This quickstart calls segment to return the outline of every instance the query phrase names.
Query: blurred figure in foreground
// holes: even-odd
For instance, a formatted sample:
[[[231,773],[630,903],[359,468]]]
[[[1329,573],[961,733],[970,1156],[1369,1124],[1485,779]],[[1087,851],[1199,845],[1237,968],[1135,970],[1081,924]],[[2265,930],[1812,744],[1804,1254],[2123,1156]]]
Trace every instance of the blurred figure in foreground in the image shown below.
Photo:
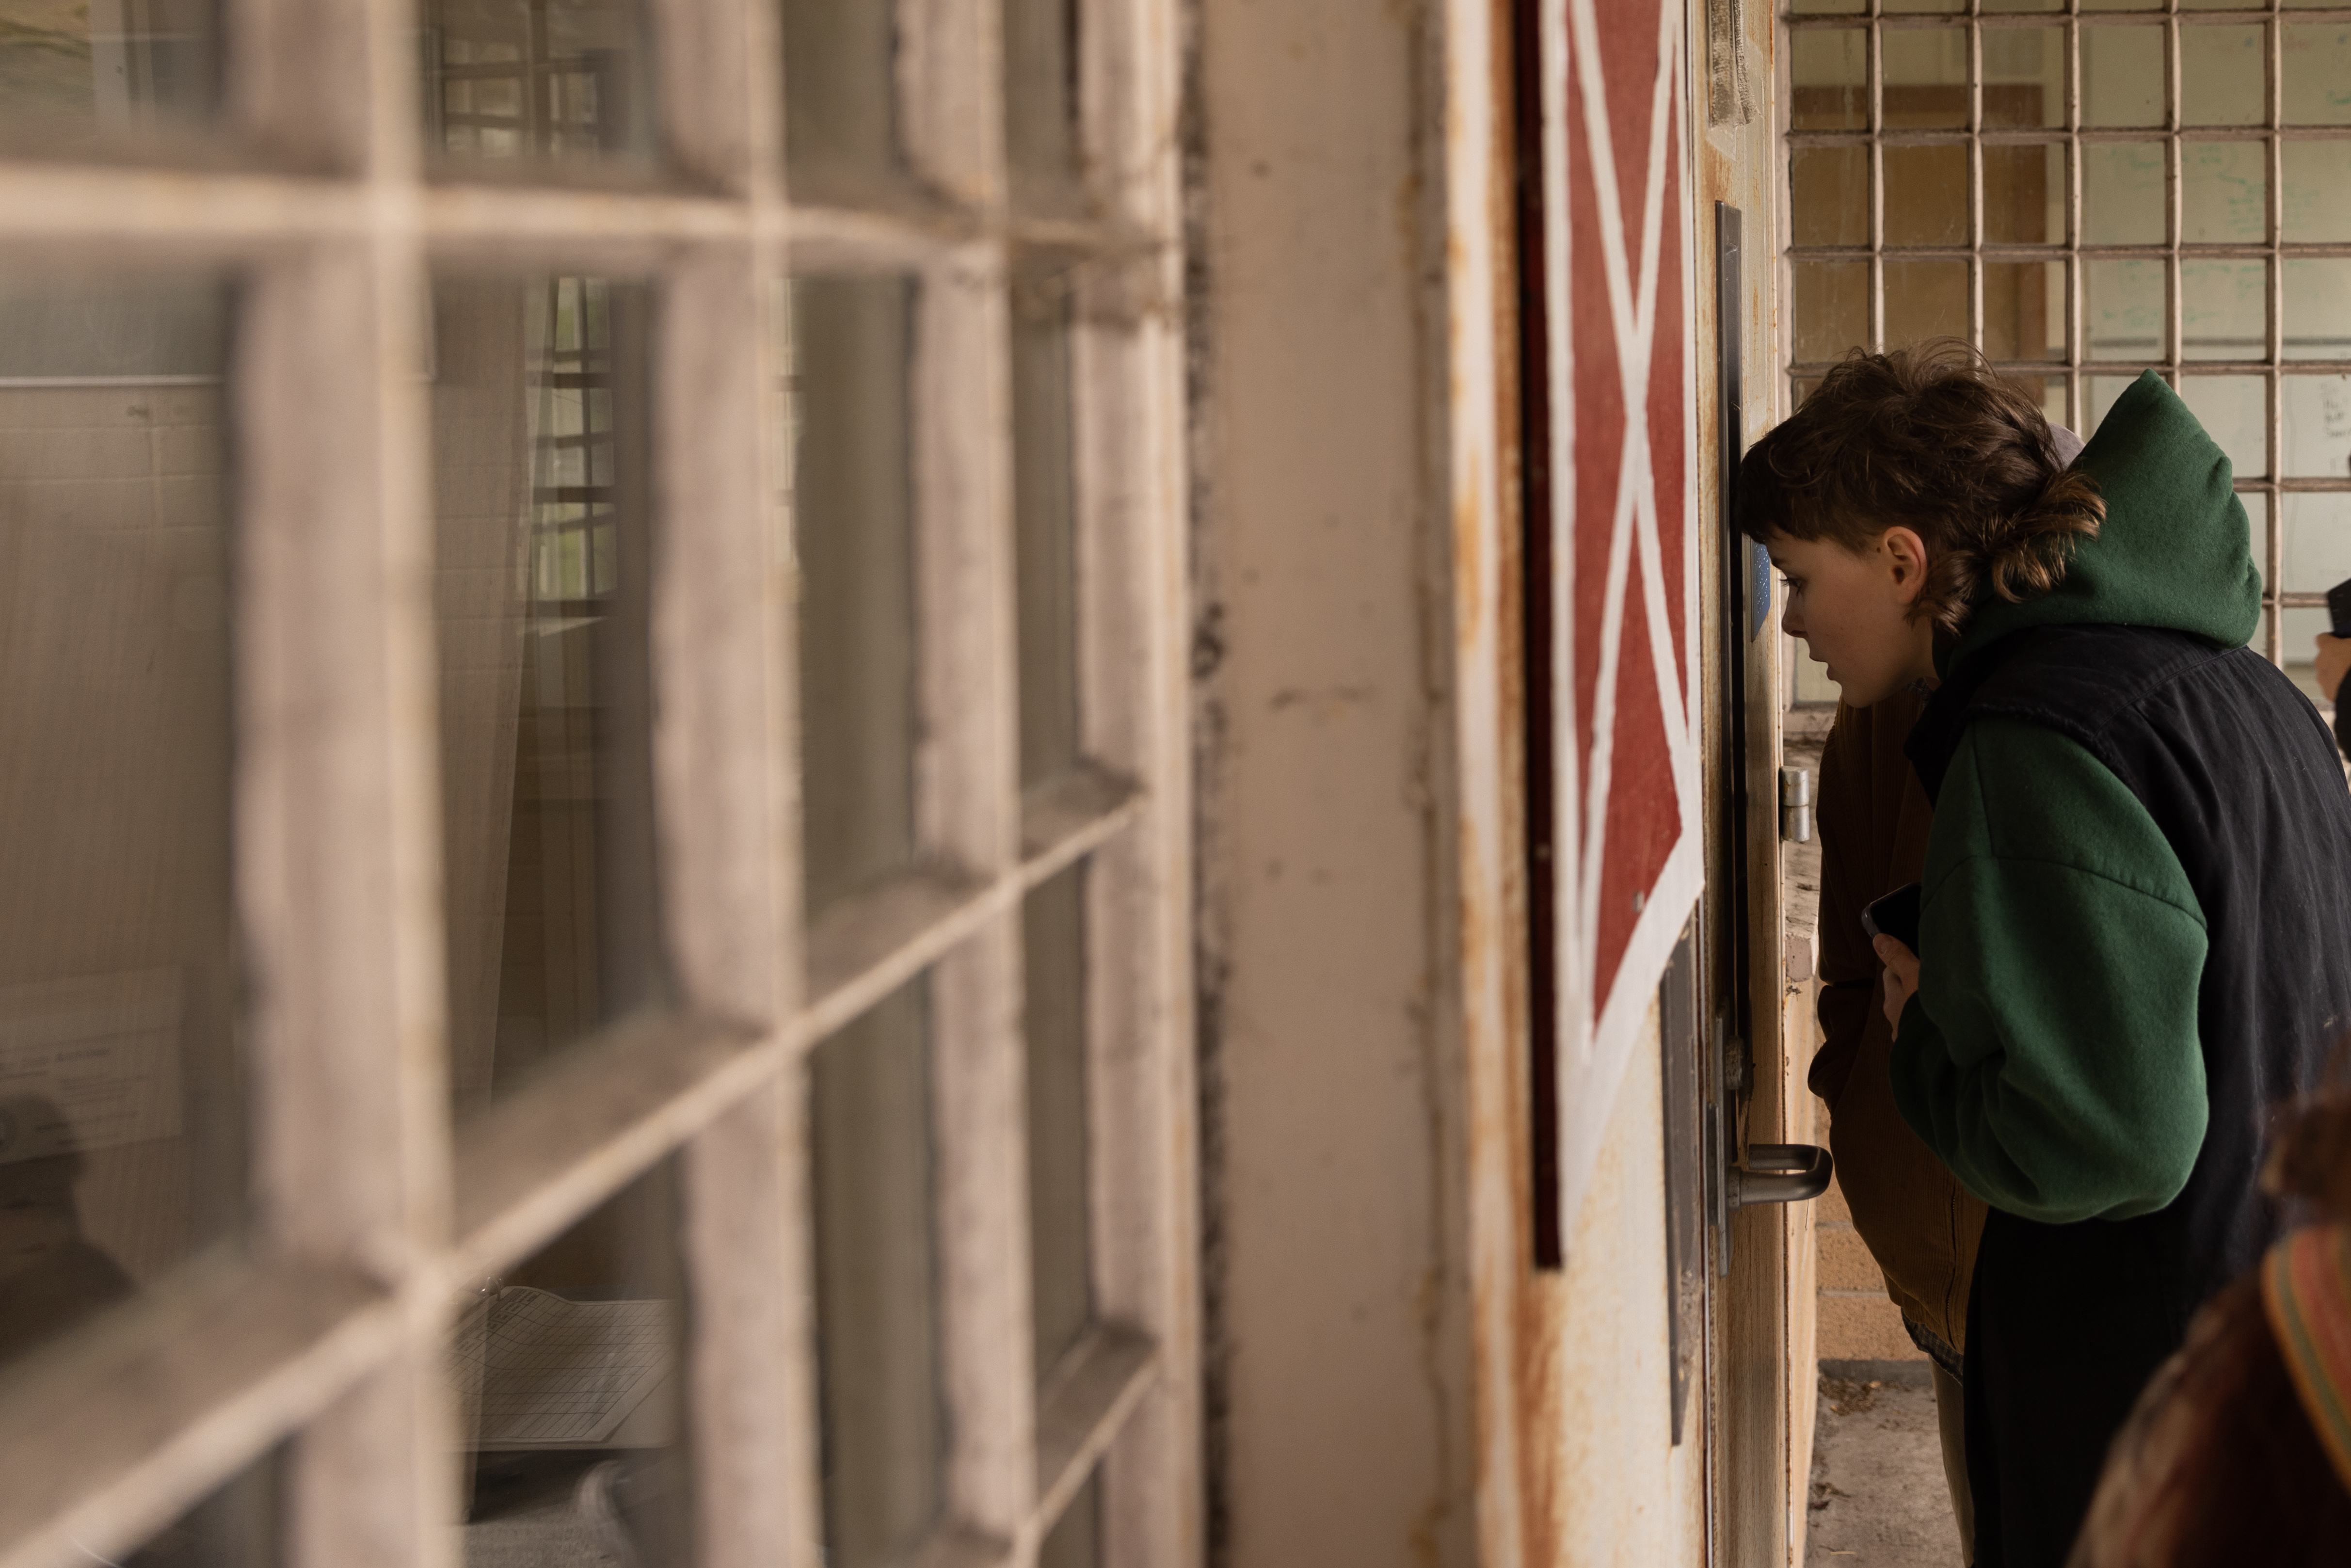
[[[2351,1563],[2351,1091],[2339,1083],[2296,1113],[2283,1134],[2264,1176],[2272,1194],[2299,1204],[2311,1221],[2275,1242],[2252,1274],[2229,1287],[2199,1315],[2182,1348],[2158,1371],[2114,1446],[2069,1568],[2203,1568],[2254,1563],[2279,1568]]]

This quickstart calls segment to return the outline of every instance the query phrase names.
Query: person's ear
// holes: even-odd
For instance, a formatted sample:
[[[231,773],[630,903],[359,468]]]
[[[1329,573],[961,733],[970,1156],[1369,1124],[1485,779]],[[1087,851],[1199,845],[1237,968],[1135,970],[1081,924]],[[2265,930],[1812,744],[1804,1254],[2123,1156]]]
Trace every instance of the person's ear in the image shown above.
[[[1897,526],[1887,530],[1881,541],[1897,595],[1906,603],[1915,603],[1926,584],[1928,559],[1927,548],[1921,535],[1909,528]]]

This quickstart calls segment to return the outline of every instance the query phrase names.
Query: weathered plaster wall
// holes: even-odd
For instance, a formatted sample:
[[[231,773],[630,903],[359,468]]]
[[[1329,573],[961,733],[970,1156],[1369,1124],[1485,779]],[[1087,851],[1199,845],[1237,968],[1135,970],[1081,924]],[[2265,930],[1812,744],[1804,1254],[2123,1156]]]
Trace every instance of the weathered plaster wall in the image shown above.
[[[1560,1564],[1645,1563],[1695,1568],[1705,1562],[1704,1388],[1690,1389],[1683,1444],[1672,1444],[1665,1215],[1662,1079],[1655,1009],[1610,1113],[1602,1154],[1584,1205],[1573,1218],[1555,1310],[1562,1342]]]
[[[1459,1213],[1460,1086],[1445,998],[1450,951],[1433,737],[1449,736],[1429,671],[1446,642],[1443,492],[1429,403],[1443,397],[1444,362],[1426,344],[1436,292],[1423,121],[1426,12],[1409,0],[1199,0],[1195,87],[1194,372],[1197,418],[1202,1015],[1207,1177],[1211,1561],[1238,1568],[1423,1568],[1475,1562],[1467,1304]]]

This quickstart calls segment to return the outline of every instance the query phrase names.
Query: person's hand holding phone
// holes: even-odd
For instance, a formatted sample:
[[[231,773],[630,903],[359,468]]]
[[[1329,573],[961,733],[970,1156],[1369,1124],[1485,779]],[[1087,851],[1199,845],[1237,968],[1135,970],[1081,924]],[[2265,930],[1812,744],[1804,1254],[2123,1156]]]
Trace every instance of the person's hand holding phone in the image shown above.
[[[1917,991],[1919,964],[1917,955],[1907,946],[1893,936],[1881,935],[1873,938],[1873,948],[1884,966],[1883,1003],[1886,1016],[1898,1032],[1900,1017],[1909,998]]]

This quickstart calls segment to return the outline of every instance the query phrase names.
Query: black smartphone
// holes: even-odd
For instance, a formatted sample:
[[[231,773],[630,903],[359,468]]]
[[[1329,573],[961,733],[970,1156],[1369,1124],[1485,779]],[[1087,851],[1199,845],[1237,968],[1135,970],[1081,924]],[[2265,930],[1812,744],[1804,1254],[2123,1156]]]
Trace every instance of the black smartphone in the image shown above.
[[[2333,635],[2339,637],[2351,637],[2351,580],[2346,580],[2327,591],[2325,598],[2331,623],[2330,629]]]
[[[1916,954],[1918,945],[1922,889],[1916,882],[1888,893],[1866,906],[1859,917],[1865,932],[1873,937],[1883,936],[1894,937]]]

